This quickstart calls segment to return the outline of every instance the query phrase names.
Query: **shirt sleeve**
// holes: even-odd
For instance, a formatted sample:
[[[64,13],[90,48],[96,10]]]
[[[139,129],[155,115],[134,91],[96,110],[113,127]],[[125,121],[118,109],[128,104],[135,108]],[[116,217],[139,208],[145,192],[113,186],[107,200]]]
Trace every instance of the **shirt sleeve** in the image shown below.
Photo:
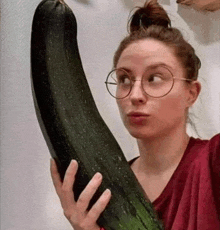
[[[216,134],[210,141],[209,149],[211,156],[211,160],[210,165],[211,163],[212,182],[214,195],[219,217],[220,219],[220,134]]]

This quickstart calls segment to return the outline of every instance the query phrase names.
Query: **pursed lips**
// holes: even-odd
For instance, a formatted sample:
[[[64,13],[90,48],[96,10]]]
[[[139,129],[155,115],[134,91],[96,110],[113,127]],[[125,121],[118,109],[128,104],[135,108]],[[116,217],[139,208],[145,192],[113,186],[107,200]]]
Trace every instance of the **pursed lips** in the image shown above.
[[[149,114],[141,112],[129,112],[127,115],[127,116],[132,117],[136,117],[145,116],[149,116]]]
[[[149,114],[141,112],[129,112],[127,115],[129,123],[137,125],[143,125],[146,121],[149,116]]]

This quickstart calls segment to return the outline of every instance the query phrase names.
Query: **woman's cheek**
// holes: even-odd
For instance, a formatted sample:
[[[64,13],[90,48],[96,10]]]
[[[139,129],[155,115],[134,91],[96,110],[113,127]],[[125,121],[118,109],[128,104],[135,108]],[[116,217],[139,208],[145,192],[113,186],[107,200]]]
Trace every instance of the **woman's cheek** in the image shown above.
[[[120,104],[118,103],[119,112],[122,120],[124,123],[126,119],[126,110],[125,112],[126,106],[121,105],[121,102]]]
[[[168,99],[160,102],[162,103],[158,106],[158,113],[163,120],[169,122],[167,123],[178,121],[185,119],[185,110],[186,112],[185,104],[181,97],[176,97],[177,96],[173,97],[166,98]]]

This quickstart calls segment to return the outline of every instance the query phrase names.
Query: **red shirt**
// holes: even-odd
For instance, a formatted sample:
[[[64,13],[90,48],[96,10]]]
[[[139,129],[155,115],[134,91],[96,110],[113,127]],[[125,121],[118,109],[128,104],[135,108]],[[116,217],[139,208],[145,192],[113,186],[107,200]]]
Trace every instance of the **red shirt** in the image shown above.
[[[153,205],[159,216],[163,221],[166,230],[220,230],[220,153],[220,133],[209,140],[203,140],[191,138],[183,156],[178,166],[167,185],[161,194],[153,203]]]
[[[173,174],[170,180],[161,194],[153,203],[153,205],[159,217],[163,222],[166,230],[220,230],[220,134],[218,134],[209,140],[202,140],[191,137],[184,154],[177,168]]]

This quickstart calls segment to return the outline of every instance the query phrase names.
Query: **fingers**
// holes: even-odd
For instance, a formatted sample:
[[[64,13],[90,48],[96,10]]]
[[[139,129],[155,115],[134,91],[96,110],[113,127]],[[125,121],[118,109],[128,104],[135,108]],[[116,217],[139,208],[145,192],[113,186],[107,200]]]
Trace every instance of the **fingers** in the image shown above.
[[[109,189],[105,190],[105,191],[99,198],[93,206],[88,212],[87,209],[92,198],[97,190],[101,184],[102,180],[102,176],[100,173],[96,173],[87,185],[78,198],[76,203],[74,199],[73,187],[78,167],[78,163],[74,160],[72,160],[66,171],[63,182],[62,181],[59,174],[55,160],[51,158],[51,165],[50,167],[52,179],[57,193],[60,199],[63,208],[64,214],[71,224],[75,229],[89,229],[98,230],[99,228],[96,222],[100,215],[104,210],[109,202],[111,197],[111,193]]]
[[[78,168],[78,164],[75,160],[71,160],[70,164],[67,169],[65,174],[62,186],[61,191],[62,192],[60,197],[62,206],[65,209],[72,209],[74,204],[75,204],[73,189],[73,187],[75,180],[75,176]]]
[[[96,222],[100,215],[105,209],[110,200],[111,196],[111,191],[108,189],[106,189],[97,201],[90,210],[87,215],[87,216],[92,222]]]
[[[72,189],[74,184],[75,178],[76,173],[78,168],[78,164],[75,160],[71,160],[70,164],[67,169],[65,175],[63,182],[61,180],[60,175],[58,171],[56,163],[54,159],[51,159],[51,175],[53,182],[54,186],[59,197],[63,206],[64,203],[64,205],[69,202],[72,203],[74,200],[73,190]]]
[[[71,160],[70,164],[67,169],[64,177],[63,184],[63,190],[68,191],[72,191],[73,185],[75,180],[75,176],[78,168],[78,164],[76,160]]]
[[[86,211],[88,207],[90,201],[93,196],[97,190],[101,183],[102,179],[102,175],[100,173],[96,173],[87,185],[85,189],[83,190],[78,199],[77,204],[77,208],[78,206],[81,210],[82,211]]]

